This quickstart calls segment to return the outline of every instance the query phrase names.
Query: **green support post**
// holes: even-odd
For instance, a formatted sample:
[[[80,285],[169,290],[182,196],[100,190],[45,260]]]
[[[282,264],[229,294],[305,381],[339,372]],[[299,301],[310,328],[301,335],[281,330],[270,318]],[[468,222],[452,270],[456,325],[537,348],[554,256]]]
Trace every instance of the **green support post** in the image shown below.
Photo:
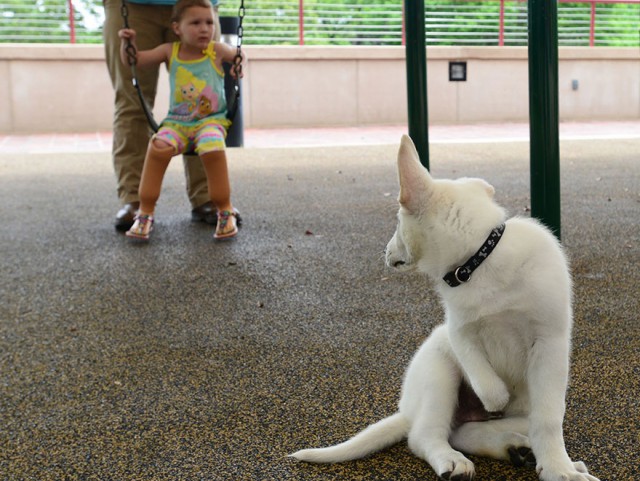
[[[531,215],[541,220],[560,240],[561,234],[560,207],[560,166],[559,143],[558,84],[557,0],[528,0],[528,12],[529,32],[528,43],[529,65],[529,92]]]
[[[409,134],[415,145],[422,164],[429,170],[428,112],[427,100],[426,53],[425,18],[425,7],[424,0],[404,0],[404,11],[406,42],[406,62],[408,105],[408,122]]]

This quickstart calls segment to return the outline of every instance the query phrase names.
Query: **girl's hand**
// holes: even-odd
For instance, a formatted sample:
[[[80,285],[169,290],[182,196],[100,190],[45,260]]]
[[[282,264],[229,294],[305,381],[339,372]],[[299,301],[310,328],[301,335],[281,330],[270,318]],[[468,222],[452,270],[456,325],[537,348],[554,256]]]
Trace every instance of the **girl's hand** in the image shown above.
[[[138,57],[137,46],[135,41],[136,37],[136,32],[132,29],[122,29],[118,31],[118,36],[121,40],[120,54],[121,60],[124,65],[131,65],[138,62]]]
[[[236,62],[236,57],[232,60],[231,65],[230,73],[233,78],[243,78],[244,76],[244,70],[243,70],[245,58],[243,51],[241,54],[241,58],[238,64],[234,63]]]
[[[121,45],[120,52],[121,60],[124,65],[131,65],[135,64],[140,67],[159,65],[164,62],[168,63],[171,54],[172,44],[168,43],[162,44],[150,50],[141,51],[137,49],[136,41],[136,33],[134,29],[125,29],[118,30],[118,35],[121,40]]]
[[[118,31],[118,36],[123,40],[129,39],[133,42],[134,42],[136,37],[136,33],[135,30],[131,29],[122,29]]]
[[[244,74],[243,70],[245,58],[244,51],[241,55],[242,59],[238,67],[235,63],[235,58],[237,53],[237,49],[221,42],[215,42],[215,48],[217,57],[220,63],[219,67],[222,68],[221,62],[225,62],[231,64],[230,75],[234,78],[243,78]]]

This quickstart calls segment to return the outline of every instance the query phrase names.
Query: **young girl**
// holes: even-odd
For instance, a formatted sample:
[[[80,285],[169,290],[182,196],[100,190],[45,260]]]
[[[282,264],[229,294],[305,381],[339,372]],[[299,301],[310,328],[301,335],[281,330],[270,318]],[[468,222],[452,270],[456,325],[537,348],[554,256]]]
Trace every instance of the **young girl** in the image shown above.
[[[218,221],[214,239],[223,239],[235,236],[238,232],[235,212],[230,200],[230,188],[225,150],[225,138],[230,122],[226,117],[226,104],[222,62],[233,63],[236,52],[229,46],[213,40],[219,22],[210,0],[179,0],[173,9],[172,28],[181,41],[161,45],[151,50],[136,52],[136,64],[140,67],[155,65],[165,62],[168,66],[171,91],[169,113],[149,143],[139,188],[140,208],[133,225],[126,235],[137,239],[148,240],[152,230],[155,205],[159,197],[162,181],[171,158],[194,147],[202,160],[207,176],[209,194],[218,211]],[[121,60],[127,64],[126,44],[128,39],[135,48],[136,32],[131,29],[123,29],[118,32],[121,39]]]

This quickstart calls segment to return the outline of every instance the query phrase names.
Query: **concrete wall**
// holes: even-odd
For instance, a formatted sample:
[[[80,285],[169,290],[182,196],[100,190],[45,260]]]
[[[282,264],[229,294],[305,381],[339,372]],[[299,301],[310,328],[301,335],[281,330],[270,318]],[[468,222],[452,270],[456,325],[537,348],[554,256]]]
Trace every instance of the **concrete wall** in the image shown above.
[[[246,127],[296,127],[406,124],[406,75],[403,47],[254,47],[246,46],[248,61],[244,83],[244,119]],[[113,95],[104,60],[103,48],[99,45],[44,45],[0,44],[0,133],[73,132],[110,130],[113,111]],[[429,120],[433,123],[458,123],[528,121],[528,69],[527,48],[472,47],[434,47],[427,50]],[[640,51],[635,48],[561,48],[559,70],[560,114],[562,120],[640,119]],[[448,81],[448,64],[450,60],[467,60],[467,82]],[[161,119],[167,110],[168,82],[164,75],[160,80],[159,94],[155,111],[156,118]],[[572,80],[578,80],[578,90],[572,90]]]

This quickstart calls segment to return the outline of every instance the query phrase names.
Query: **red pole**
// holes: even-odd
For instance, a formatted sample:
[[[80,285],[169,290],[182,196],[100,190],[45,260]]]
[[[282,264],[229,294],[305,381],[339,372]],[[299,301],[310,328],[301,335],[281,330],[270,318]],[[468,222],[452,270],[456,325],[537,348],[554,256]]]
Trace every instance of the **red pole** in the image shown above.
[[[595,0],[591,0],[591,8],[590,29],[590,47],[594,47],[595,45],[595,25],[596,7]]]
[[[499,46],[504,46],[504,23],[505,9],[505,5],[504,0],[500,0],[500,6],[499,27]]]
[[[70,37],[70,43],[75,45],[76,41],[75,30],[74,13],[73,0],[68,0],[69,15]]]
[[[304,0],[299,0],[299,45],[304,45]]]
[[[403,46],[407,45],[406,44],[406,36],[405,17],[405,5],[403,1],[402,8],[402,39],[401,41]]]

